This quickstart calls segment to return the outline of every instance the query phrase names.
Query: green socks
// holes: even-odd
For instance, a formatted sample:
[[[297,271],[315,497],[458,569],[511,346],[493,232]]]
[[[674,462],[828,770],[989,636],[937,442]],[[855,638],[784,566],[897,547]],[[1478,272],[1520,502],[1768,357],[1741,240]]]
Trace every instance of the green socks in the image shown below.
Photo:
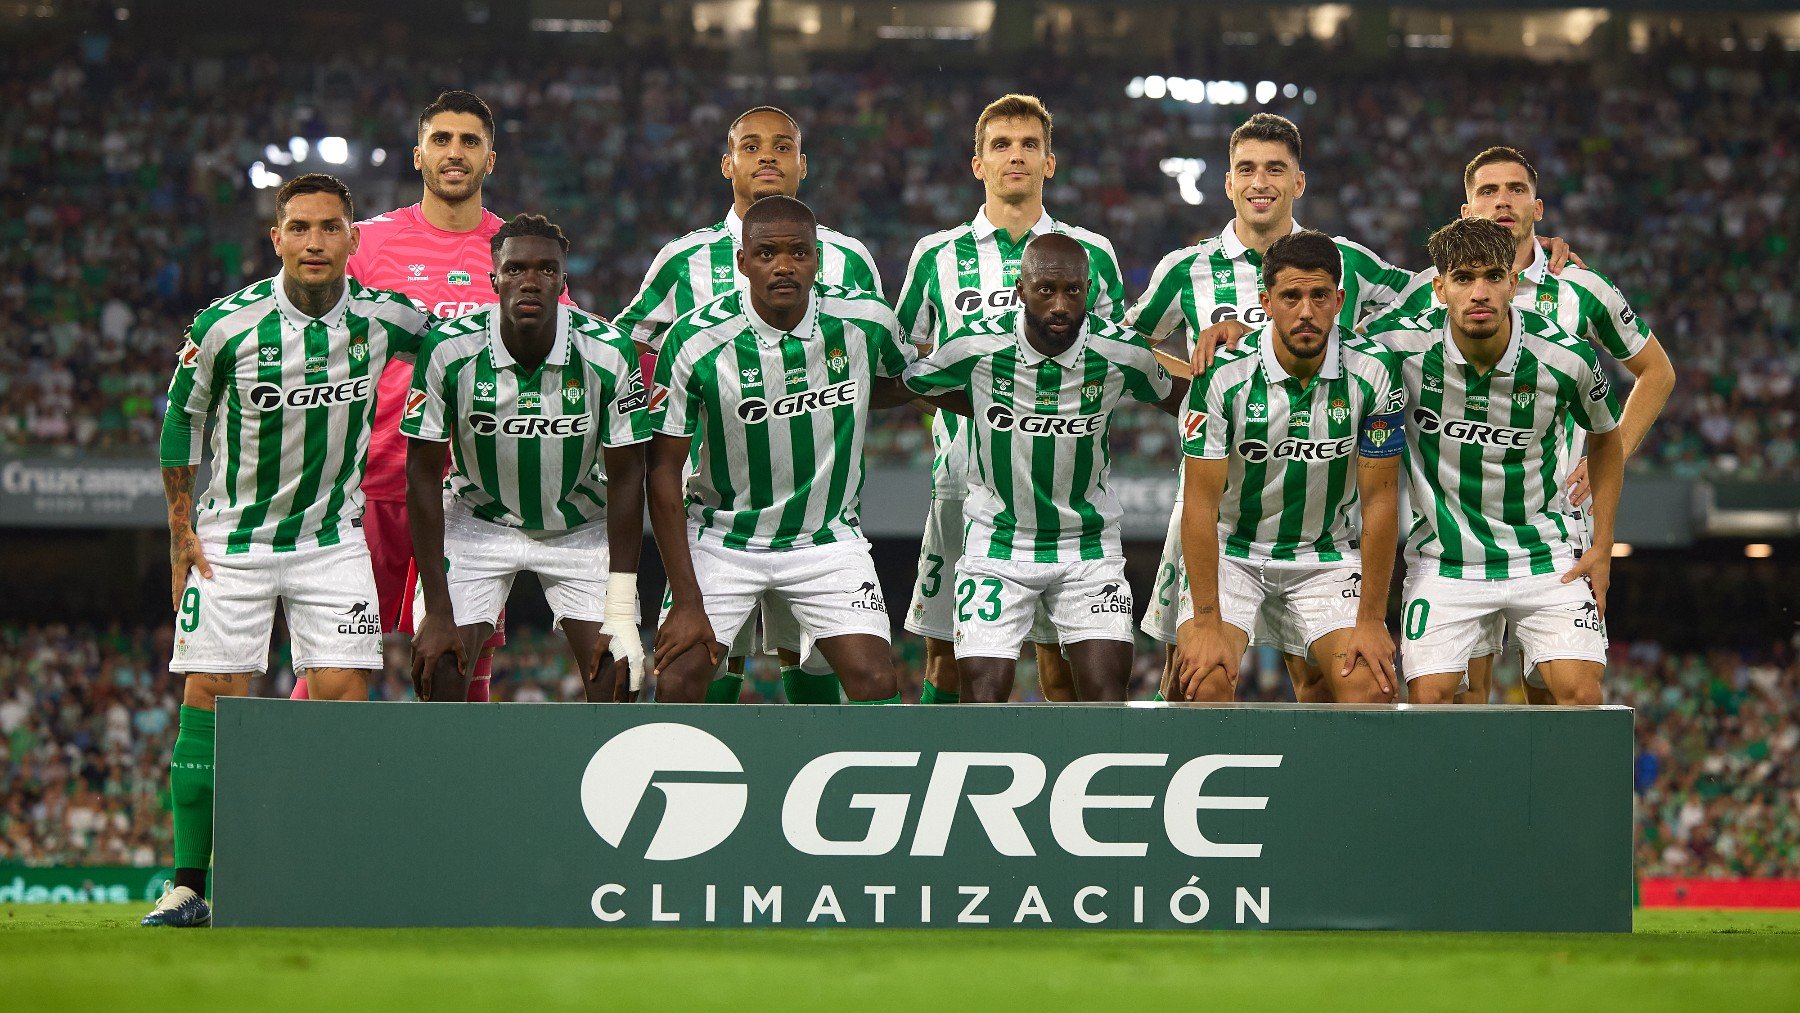
[[[879,700],[859,701],[853,700],[848,702],[854,705],[895,705],[903,703],[900,693],[896,692],[892,697]]]
[[[1159,690],[1151,698],[1153,702],[1167,702],[1162,692]]]
[[[837,704],[842,702],[839,679],[832,673],[817,675],[807,673],[797,666],[784,666],[781,670],[781,677],[787,701],[796,704]]]
[[[180,709],[179,730],[172,752],[170,778],[174,825],[174,864],[177,869],[207,870],[210,866],[213,846],[214,795],[215,713],[183,705]]]
[[[706,703],[738,703],[744,680],[744,675],[726,672],[716,677],[709,685],[705,698]]]
[[[930,680],[925,680],[922,686],[920,704],[954,704],[960,702],[960,694],[939,690]]]

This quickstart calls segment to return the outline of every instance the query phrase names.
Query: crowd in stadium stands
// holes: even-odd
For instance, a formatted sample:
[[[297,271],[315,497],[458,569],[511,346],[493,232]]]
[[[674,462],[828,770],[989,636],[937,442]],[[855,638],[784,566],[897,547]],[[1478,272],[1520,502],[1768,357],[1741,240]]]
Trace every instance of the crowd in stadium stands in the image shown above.
[[[163,865],[170,859],[166,766],[175,731],[181,681],[166,672],[171,630],[9,625],[0,633],[0,863]],[[1637,868],[1640,875],[1800,877],[1800,711],[1800,657],[1786,644],[1754,658],[1727,652],[1676,655],[1645,642],[1615,646],[1609,669],[1608,700],[1637,707]],[[495,662],[494,698],[514,702],[581,699],[581,693],[560,638],[515,627]],[[1246,667],[1247,698],[1291,699],[1280,665],[1270,656]],[[1146,700],[1154,688],[1161,654],[1141,649],[1131,695]],[[917,700],[921,659],[910,637],[898,649],[907,700]],[[375,696],[395,700],[410,697],[410,686],[396,651]],[[751,672],[744,700],[778,701],[781,681],[772,670]],[[293,677],[277,655],[258,692],[284,697]],[[1036,685],[1028,659],[1021,667],[1022,696],[1031,699]],[[1520,703],[1515,654],[1508,699]]]
[[[497,211],[546,210],[574,237],[571,271],[577,301],[608,316],[625,304],[661,242],[723,217],[730,195],[716,168],[726,123],[743,106],[775,100],[801,117],[811,172],[801,192],[825,221],[868,242],[893,296],[916,238],[973,216],[981,195],[968,170],[971,125],[983,103],[1007,89],[1036,89],[1058,115],[1054,145],[1062,160],[1046,196],[1051,211],[1112,238],[1134,297],[1163,253],[1220,229],[1231,214],[1220,185],[1226,133],[1256,106],[1217,107],[1127,98],[1128,72],[1050,66],[1008,77],[815,69],[794,88],[747,88],[715,69],[717,58],[410,60],[399,54],[347,56],[330,62],[158,53],[154,60],[90,40],[84,49],[13,54],[0,88],[0,355],[0,446],[143,447],[156,439],[161,395],[183,327],[199,307],[275,266],[260,237],[269,191],[252,190],[246,168],[291,136],[346,136],[356,163],[337,168],[362,194],[364,214],[417,200],[409,129],[417,110],[441,87],[472,87],[500,111],[499,166],[487,192]],[[1424,267],[1423,236],[1457,212],[1463,161],[1491,142],[1518,145],[1538,161],[1548,213],[1541,232],[1561,236],[1617,282],[1670,348],[1681,377],[1676,394],[1632,467],[1686,476],[1800,479],[1800,342],[1790,270],[1800,229],[1800,114],[1786,98],[1800,85],[1800,56],[1778,48],[1703,55],[1667,47],[1613,70],[1406,54],[1376,74],[1331,55],[1240,49],[1207,72],[1301,84],[1317,93],[1270,103],[1304,128],[1309,189],[1296,208],[1300,222],[1355,238],[1404,267]],[[1171,461],[1176,443],[1166,418],[1144,411],[1117,426],[1116,456]],[[898,420],[870,428],[873,460],[921,463],[930,453],[923,426]],[[1202,206],[1184,204],[1161,159],[1203,158]],[[374,147],[388,153],[381,169],[367,165]]]

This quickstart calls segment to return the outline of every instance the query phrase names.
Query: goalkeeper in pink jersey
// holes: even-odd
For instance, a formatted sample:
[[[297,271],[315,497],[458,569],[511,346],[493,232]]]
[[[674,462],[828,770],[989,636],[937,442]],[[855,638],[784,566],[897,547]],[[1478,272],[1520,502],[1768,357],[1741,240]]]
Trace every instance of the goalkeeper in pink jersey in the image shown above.
[[[493,113],[483,100],[469,91],[455,90],[443,92],[420,113],[414,163],[424,182],[421,202],[358,223],[362,243],[347,265],[347,274],[364,284],[403,292],[441,318],[455,317],[498,300],[489,278],[492,268],[491,239],[504,222],[482,206],[482,184],[495,165]],[[416,577],[405,501],[407,441],[399,430],[402,408],[412,381],[413,363],[391,361],[380,377],[363,490],[366,502],[363,523],[375,574],[381,616],[394,617],[392,630],[412,633],[412,600]],[[469,701],[488,701],[493,650],[505,641],[503,612],[494,635],[483,646],[467,694]],[[307,699],[305,680],[297,680],[292,697]],[[561,301],[573,305],[565,291]]]

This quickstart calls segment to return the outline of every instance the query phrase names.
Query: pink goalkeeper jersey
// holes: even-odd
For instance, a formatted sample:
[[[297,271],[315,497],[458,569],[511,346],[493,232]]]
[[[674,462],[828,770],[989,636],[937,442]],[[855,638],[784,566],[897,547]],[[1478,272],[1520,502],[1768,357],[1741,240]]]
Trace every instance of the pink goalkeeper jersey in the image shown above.
[[[368,286],[399,291],[421,303],[440,319],[461,316],[498,300],[488,276],[492,270],[491,240],[504,221],[484,208],[480,224],[470,232],[451,232],[436,228],[425,217],[417,203],[359,223],[360,245],[347,264],[347,274]],[[390,359],[379,381],[367,463],[362,488],[367,500],[405,501],[407,440],[399,431],[401,409],[412,381],[413,363]],[[573,305],[565,292],[563,302]]]

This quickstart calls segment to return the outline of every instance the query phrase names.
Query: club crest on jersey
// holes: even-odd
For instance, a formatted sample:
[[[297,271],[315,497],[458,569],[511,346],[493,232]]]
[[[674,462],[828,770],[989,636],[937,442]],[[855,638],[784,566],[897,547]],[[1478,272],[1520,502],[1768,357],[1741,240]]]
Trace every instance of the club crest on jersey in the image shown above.
[[[1372,447],[1379,449],[1383,447],[1393,435],[1395,431],[1382,418],[1377,418],[1368,422],[1364,429],[1364,437]]]
[[[1205,412],[1189,409],[1184,415],[1182,425],[1184,440],[1190,442],[1201,438],[1207,416]]]
[[[427,265],[416,263],[407,265],[409,273],[409,280],[426,280],[428,276],[424,273]]]
[[[452,270],[447,273],[446,278],[447,284],[457,286],[468,286],[472,284],[472,276],[470,272],[459,270]]]
[[[417,390],[409,390],[404,411],[405,418],[421,418],[427,398],[426,392]]]
[[[1098,383],[1089,383],[1082,386],[1081,391],[1081,396],[1084,401],[1096,401],[1100,398],[1102,391],[1102,385]]]
[[[359,340],[349,346],[349,355],[352,360],[358,362],[364,361],[368,355],[368,351],[366,342]]]
[[[1290,431],[1303,431],[1310,427],[1310,411],[1291,412],[1289,420],[1289,427]]]
[[[579,402],[585,393],[578,378],[569,377],[562,391],[562,396],[566,403],[572,406]]]
[[[827,365],[832,372],[842,372],[848,368],[848,357],[842,349],[834,348],[828,352]]]
[[[1529,406],[1535,399],[1535,388],[1530,384],[1523,384],[1518,387],[1513,396],[1513,400],[1521,409]]]
[[[1340,398],[1334,398],[1329,406],[1327,414],[1334,423],[1342,424],[1348,419],[1349,409],[1345,401]]]

